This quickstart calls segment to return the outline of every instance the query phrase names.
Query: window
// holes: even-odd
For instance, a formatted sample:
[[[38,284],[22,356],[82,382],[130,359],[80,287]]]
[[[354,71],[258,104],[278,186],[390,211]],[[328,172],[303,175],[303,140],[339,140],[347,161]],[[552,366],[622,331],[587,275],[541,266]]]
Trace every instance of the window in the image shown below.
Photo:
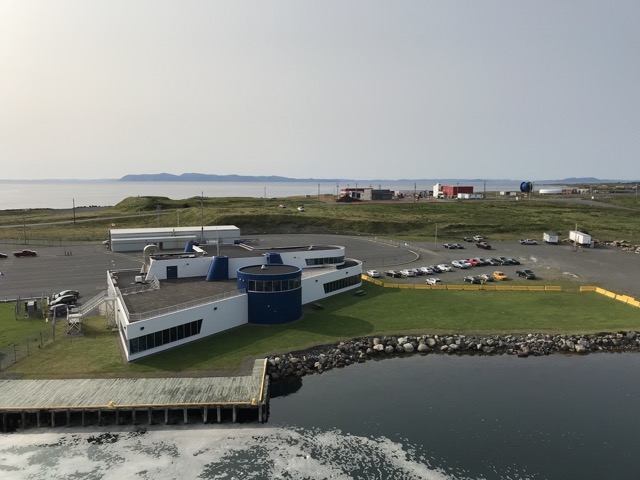
[[[347,277],[323,284],[325,294],[346,288],[356,285],[361,284],[361,277],[362,276],[358,275]]]
[[[199,334],[201,330],[203,319],[198,320],[160,331],[134,338],[129,340],[129,350],[130,354],[137,353],[154,348],[182,339]]]

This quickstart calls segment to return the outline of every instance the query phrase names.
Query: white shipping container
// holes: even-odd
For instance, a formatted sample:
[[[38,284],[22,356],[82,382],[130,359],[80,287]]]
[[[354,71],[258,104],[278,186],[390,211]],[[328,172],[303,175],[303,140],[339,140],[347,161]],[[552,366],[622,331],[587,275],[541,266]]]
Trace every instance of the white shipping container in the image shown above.
[[[543,237],[543,241],[547,243],[553,244],[557,244],[559,241],[559,237],[557,233],[549,232],[544,232]]]
[[[571,241],[578,245],[586,245],[590,246],[592,242],[591,235],[578,231],[574,230],[569,232],[569,237]]]

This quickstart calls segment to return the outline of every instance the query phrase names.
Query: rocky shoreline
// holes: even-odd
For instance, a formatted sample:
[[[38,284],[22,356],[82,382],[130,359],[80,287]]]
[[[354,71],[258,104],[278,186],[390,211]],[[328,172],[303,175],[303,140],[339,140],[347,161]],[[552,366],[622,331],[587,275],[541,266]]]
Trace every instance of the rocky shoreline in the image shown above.
[[[541,356],[559,353],[572,354],[585,354],[599,352],[613,352],[640,351],[640,334],[636,332],[620,332],[588,335],[560,335],[538,334],[504,335],[481,336],[477,335],[435,335],[367,337],[314,348],[303,351],[272,355],[267,360],[267,373],[272,381],[285,380],[289,378],[321,373],[325,371],[371,360],[403,355],[421,354],[478,355],[516,355],[523,358],[530,356]]]

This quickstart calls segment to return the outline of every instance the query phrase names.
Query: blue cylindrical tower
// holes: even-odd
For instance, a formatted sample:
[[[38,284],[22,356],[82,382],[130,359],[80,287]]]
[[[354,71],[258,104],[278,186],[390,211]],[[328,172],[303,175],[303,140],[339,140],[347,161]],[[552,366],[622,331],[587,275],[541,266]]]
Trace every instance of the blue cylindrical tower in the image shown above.
[[[248,322],[254,324],[280,324],[298,320],[302,314],[302,294],[301,281],[302,271],[298,266],[281,265],[254,265],[240,268],[237,273],[237,289],[246,292],[248,299]]]

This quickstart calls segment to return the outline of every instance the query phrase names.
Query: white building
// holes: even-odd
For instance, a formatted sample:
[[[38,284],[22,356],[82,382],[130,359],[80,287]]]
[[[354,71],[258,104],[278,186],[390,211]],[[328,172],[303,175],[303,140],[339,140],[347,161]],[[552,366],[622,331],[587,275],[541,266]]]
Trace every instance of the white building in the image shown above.
[[[108,242],[112,251],[118,252],[141,251],[146,245],[156,245],[161,250],[172,250],[183,248],[188,241],[196,241],[203,244],[232,243],[240,239],[240,229],[232,225],[224,225],[220,226],[176,227],[117,229],[110,229]]]
[[[145,247],[142,270],[109,271],[107,277],[109,298],[113,299],[115,322],[119,330],[122,347],[128,362],[234,328],[248,324],[281,324],[298,320],[302,314],[302,306],[361,286],[362,262],[346,258],[344,247],[331,245],[264,248],[239,244],[216,246],[216,255],[209,255],[206,249],[189,244],[185,251],[173,253],[160,252],[157,246]]]

